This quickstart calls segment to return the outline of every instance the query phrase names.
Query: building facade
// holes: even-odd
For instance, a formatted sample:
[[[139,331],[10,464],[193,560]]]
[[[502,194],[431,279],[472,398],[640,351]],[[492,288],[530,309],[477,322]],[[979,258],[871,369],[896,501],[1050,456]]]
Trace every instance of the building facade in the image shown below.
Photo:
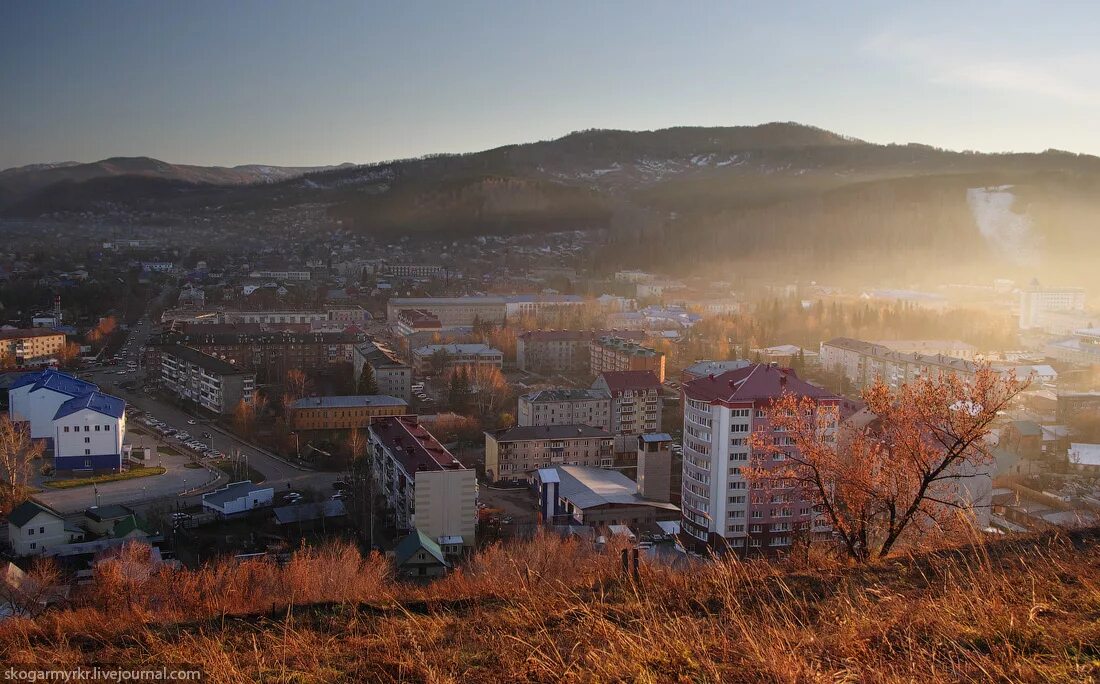
[[[750,436],[760,432],[784,444],[790,439],[770,429],[766,411],[785,393],[812,398],[820,409],[833,414],[831,430],[835,431],[839,420],[840,398],[801,380],[790,370],[756,363],[744,368],[698,379],[684,384],[684,422],[681,520],[682,540],[689,549],[699,552],[708,550],[729,551],[744,555],[774,552],[788,547],[796,534],[820,534],[812,502],[793,489],[785,492],[754,490],[745,477],[751,458]]]
[[[521,396],[518,398],[517,426],[587,425],[611,432],[611,397],[605,390],[560,388],[535,391]]]
[[[55,436],[54,429],[54,419],[61,406],[72,399],[90,394],[99,390],[99,386],[51,369],[29,373],[22,376],[14,383],[9,391],[9,416],[13,422],[25,422],[29,424],[31,439],[51,439]]]
[[[643,434],[660,432],[662,407],[660,395],[662,386],[655,375],[650,371],[608,371],[600,374],[593,384],[593,388],[607,393],[611,400],[611,433],[618,436],[633,437]],[[635,440],[631,439],[616,444],[616,451],[634,451],[636,446]]]
[[[397,531],[405,533],[418,530],[441,545],[455,546],[456,541],[464,548],[473,547],[475,539],[477,487],[475,470],[466,468],[419,423],[416,416],[392,416],[375,419],[369,427],[369,456],[378,496],[383,496]]]
[[[433,374],[433,369],[437,355],[444,360],[443,371],[459,367],[493,367],[499,369],[503,368],[503,352],[484,344],[469,344],[454,343],[426,345],[412,350],[411,355],[412,364],[417,374],[424,376]]]
[[[57,471],[122,471],[122,447],[126,430],[125,402],[119,398],[97,392],[91,393],[71,399],[60,406],[54,418],[54,464]]]
[[[536,330],[524,332],[517,337],[516,354],[517,367],[521,370],[543,373],[591,373],[592,352],[591,347],[594,340],[604,337],[613,336],[632,342],[639,343],[645,340],[645,331],[613,330]]]
[[[402,361],[394,351],[379,341],[369,341],[357,345],[353,351],[353,370],[356,383],[360,381],[365,367],[369,367],[373,373],[378,389],[381,394],[398,398],[408,402],[412,401],[412,387],[413,371],[411,366]]]
[[[835,338],[821,344],[819,362],[823,368],[842,374],[857,387],[861,388],[873,384],[879,377],[890,386],[896,387],[922,376],[934,376],[942,373],[957,375],[965,379],[973,378],[979,367],[974,362],[959,358],[937,355],[898,352],[880,344],[847,338]]]
[[[525,479],[529,473],[539,469],[563,464],[610,468],[613,464],[613,436],[605,430],[585,425],[532,426],[518,426],[485,433],[485,459],[486,477],[495,481],[506,479]]]
[[[21,366],[33,365],[57,358],[64,349],[66,339],[64,334],[53,330],[42,328],[8,330],[0,331],[0,354],[5,358],[13,359],[16,365]]]
[[[303,398],[293,403],[291,413],[291,426],[293,430],[336,430],[365,429],[373,419],[384,416],[405,415],[409,413],[407,401],[386,395],[356,395],[354,396],[332,396]]]
[[[437,317],[443,326],[470,326],[476,321],[489,322],[499,324],[509,317],[530,316],[539,317],[559,309],[583,305],[584,301],[581,297],[572,295],[530,295],[447,297],[407,298],[391,298],[387,304],[387,319],[394,322],[402,309],[419,309]]]
[[[1045,327],[1048,313],[1083,312],[1085,307],[1085,289],[1075,287],[1053,288],[1043,288],[1037,280],[1033,280],[1029,285],[1020,292],[1020,307],[1019,328],[1025,330]]]
[[[641,345],[635,342],[614,336],[604,336],[593,341],[590,347],[590,372],[597,375],[610,371],[651,371],[657,378],[659,383],[663,383],[665,376],[665,357],[664,353]]]
[[[256,374],[198,350],[181,345],[171,345],[161,349],[161,378],[166,389],[182,399],[192,401],[208,411],[223,415],[231,415],[241,402],[250,403],[253,399],[256,382]]]

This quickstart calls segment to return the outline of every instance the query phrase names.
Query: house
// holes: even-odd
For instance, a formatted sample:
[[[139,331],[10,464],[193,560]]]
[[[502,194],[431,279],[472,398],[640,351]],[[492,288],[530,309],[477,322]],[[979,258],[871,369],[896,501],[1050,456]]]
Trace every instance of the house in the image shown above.
[[[126,429],[125,402],[121,399],[95,391],[66,401],[58,409],[53,419],[54,466],[60,471],[89,470],[120,472],[122,464],[122,444]]]
[[[223,518],[245,513],[251,510],[272,505],[274,494],[273,488],[259,486],[249,481],[244,481],[229,484],[202,495],[202,504],[203,508]]]
[[[440,546],[423,532],[415,529],[403,539],[394,550],[394,564],[398,574],[407,577],[436,577],[445,574],[450,565],[446,559]]]
[[[115,504],[103,506],[95,506],[84,510],[84,526],[90,533],[101,536],[110,534],[118,522],[134,515],[134,510],[126,506]]]
[[[56,547],[84,540],[84,530],[69,525],[59,513],[48,507],[33,500],[27,500],[11,511],[8,517],[8,534],[9,544],[15,556],[38,555]]]

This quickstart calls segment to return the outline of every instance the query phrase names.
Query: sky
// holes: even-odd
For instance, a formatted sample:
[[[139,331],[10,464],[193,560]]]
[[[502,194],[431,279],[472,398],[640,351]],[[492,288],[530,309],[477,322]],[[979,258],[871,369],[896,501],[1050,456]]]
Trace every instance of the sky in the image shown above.
[[[3,0],[0,4],[0,168],[33,163],[145,155],[176,163],[312,165],[369,162],[443,152],[463,152],[557,137],[588,128],[651,129],[684,125],[746,125],[794,120],[875,142],[920,142],[943,147],[987,151],[1037,151],[1053,148],[1100,155],[1100,2],[1057,2],[760,2],[534,1],[382,2],[243,0],[164,2],[153,0]]]

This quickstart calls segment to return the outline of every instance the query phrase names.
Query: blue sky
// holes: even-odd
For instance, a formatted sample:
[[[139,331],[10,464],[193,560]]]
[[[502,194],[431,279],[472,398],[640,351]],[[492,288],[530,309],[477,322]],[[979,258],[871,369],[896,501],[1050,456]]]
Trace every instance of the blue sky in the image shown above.
[[[650,129],[678,125],[733,125],[796,120],[877,142],[921,142],[959,149],[1036,151],[1051,147],[1100,155],[1100,3],[834,2],[527,2],[295,2],[232,0],[209,2],[3,0],[0,4],[0,168],[43,161],[91,161],[113,155],[147,155],[174,162],[209,164],[318,164],[371,161],[436,152],[472,151],[510,143],[552,138],[583,128]]]

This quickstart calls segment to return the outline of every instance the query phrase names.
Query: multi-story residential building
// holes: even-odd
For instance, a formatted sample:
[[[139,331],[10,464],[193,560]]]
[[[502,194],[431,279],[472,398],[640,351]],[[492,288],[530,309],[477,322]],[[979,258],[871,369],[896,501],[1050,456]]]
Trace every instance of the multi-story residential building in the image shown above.
[[[611,432],[611,398],[609,393],[603,390],[589,389],[556,388],[532,392],[518,397],[517,425],[524,426],[587,425]]]
[[[443,331],[443,326],[439,318],[430,312],[420,309],[403,309],[398,312],[393,322],[393,329],[395,334],[401,337],[406,337],[413,334],[425,332],[434,333]]]
[[[160,351],[161,369],[161,378],[166,389],[182,399],[192,401],[208,411],[223,415],[231,414],[242,401],[252,402],[256,381],[256,373],[239,367],[196,349],[177,344],[164,347]]]
[[[122,471],[122,447],[126,429],[125,400],[95,391],[69,400],[60,406],[54,417],[54,466],[57,471]]]
[[[864,387],[874,383],[879,377],[892,386],[897,386],[923,376],[933,376],[939,374],[954,374],[964,378],[972,378],[979,368],[974,362],[946,356],[896,352],[882,345],[848,338],[835,338],[821,344],[819,358],[822,367],[842,374],[857,387]]]
[[[13,359],[16,365],[23,366],[45,362],[58,356],[63,350],[66,338],[63,333],[44,328],[0,330],[0,357]]]
[[[919,354],[925,356],[942,356],[973,361],[978,351],[975,346],[959,340],[881,340],[872,343],[902,354]]]
[[[591,358],[590,363],[590,372],[597,375],[609,371],[651,371],[657,378],[659,383],[663,383],[665,375],[665,354],[631,341],[615,336],[604,336],[593,341],[590,347]]]
[[[526,295],[449,297],[407,298],[391,298],[387,304],[387,318],[394,321],[401,309],[420,309],[436,316],[444,326],[470,326],[477,320],[484,322],[501,323],[510,317],[530,316],[538,317],[559,309],[584,305],[583,298],[573,295],[553,295],[531,294]]]
[[[611,401],[611,432],[615,437],[616,467],[630,467],[636,460],[636,436],[643,434],[660,432],[662,407],[660,395],[661,385],[653,371],[609,371],[601,374],[593,383],[592,388],[609,393]]]
[[[689,366],[682,369],[680,382],[685,383],[703,377],[710,375],[718,375],[731,370],[736,370],[751,365],[748,360],[736,360],[717,361],[709,360],[700,360]]]
[[[354,325],[363,325],[371,320],[370,313],[360,306],[354,305],[327,305],[322,309],[240,310],[202,310],[180,309],[165,311],[160,318],[163,323],[213,324],[231,325],[240,324],[258,324],[275,326],[282,325],[307,324],[311,325],[328,323]]]
[[[534,470],[563,464],[610,468],[613,464],[613,436],[605,430],[585,425],[550,425],[544,426],[518,426],[485,433],[485,459],[486,477],[495,481],[506,479],[521,479]]]
[[[311,271],[283,271],[260,270],[249,273],[249,278],[260,279],[269,279],[289,281],[309,281],[311,278]]]
[[[412,350],[411,355],[412,364],[418,375],[429,375],[433,373],[433,367],[438,357],[444,361],[442,370],[447,370],[458,367],[494,367],[499,369],[503,367],[503,352],[487,345],[478,343],[474,344],[451,343],[443,344],[426,345]]]
[[[518,369],[542,373],[590,373],[592,358],[591,346],[596,339],[611,336],[637,343],[644,341],[646,335],[644,331],[614,330],[536,330],[523,333],[517,337],[516,355]]]
[[[466,468],[418,422],[416,416],[389,416],[375,419],[369,426],[369,455],[377,493],[385,498],[388,510],[393,513],[394,525],[401,534],[418,530],[445,548],[459,546],[470,549],[475,542],[477,487],[475,470]]]
[[[52,369],[47,369],[40,372],[25,373],[9,389],[9,416],[13,422],[25,422],[29,424],[30,438],[51,440],[55,436],[54,419],[62,405],[72,399],[85,396],[98,391],[98,386]]]
[[[1043,347],[1045,356],[1055,360],[1073,364],[1088,365],[1100,365],[1100,328],[1085,328],[1075,330],[1071,337],[1052,341]]]
[[[447,273],[447,268],[441,265],[423,264],[396,264],[388,263],[383,265],[379,272],[395,276],[414,277],[446,277]]]
[[[1055,288],[1043,288],[1037,280],[1033,280],[1028,287],[1020,291],[1020,308],[1019,327],[1023,330],[1046,327],[1047,314],[1055,314],[1069,312],[1083,312],[1085,308],[1085,289],[1073,287]]]
[[[262,381],[281,382],[290,370],[316,371],[328,369],[347,363],[353,363],[353,348],[367,337],[363,333],[340,332],[229,332],[203,333],[198,325],[185,333],[170,331],[150,338],[145,349],[146,367],[156,368],[162,349],[167,346],[180,345],[189,347],[242,368],[252,369]]]
[[[358,344],[353,351],[353,366],[356,383],[360,381],[364,367],[370,367],[380,393],[410,402],[412,398],[412,383],[413,371],[411,366],[401,361],[396,353],[380,341],[374,340]]]
[[[1057,394],[1056,415],[1056,420],[1060,423],[1064,424],[1083,414],[1100,413],[1100,391],[1087,391],[1083,392],[1061,392]]]
[[[375,417],[405,415],[409,413],[407,402],[399,398],[382,395],[354,395],[344,396],[310,397],[297,400],[291,406],[291,425],[293,430],[342,430],[366,428]]]
[[[785,393],[812,398],[822,409],[837,414],[829,430],[836,430],[842,398],[801,380],[791,370],[755,363],[747,367],[697,379],[684,385],[684,420],[682,498],[681,503],[683,540],[688,547],[699,552],[709,549],[743,554],[775,551],[789,546],[794,534],[815,534],[815,514],[812,502],[801,498],[801,493],[769,490],[766,494],[750,487],[744,472],[750,465],[750,437],[754,432],[768,434],[779,443],[789,443],[789,437],[769,429],[767,414],[770,405]]]

